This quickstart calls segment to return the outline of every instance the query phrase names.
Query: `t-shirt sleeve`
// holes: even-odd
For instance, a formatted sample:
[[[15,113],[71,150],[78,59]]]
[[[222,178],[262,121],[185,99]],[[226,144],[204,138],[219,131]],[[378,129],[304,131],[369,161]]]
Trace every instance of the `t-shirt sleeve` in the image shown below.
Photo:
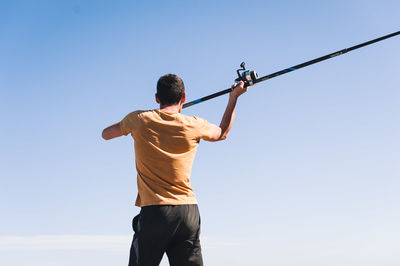
[[[134,132],[135,130],[139,125],[139,116],[138,118],[139,112],[137,111],[130,113],[123,118],[120,123],[120,127],[123,135],[127,135]]]
[[[196,122],[197,136],[199,139],[203,139],[207,141],[208,141],[212,138],[214,130],[213,129],[217,126],[211,123],[210,123],[205,119],[197,117],[192,117],[194,118]]]

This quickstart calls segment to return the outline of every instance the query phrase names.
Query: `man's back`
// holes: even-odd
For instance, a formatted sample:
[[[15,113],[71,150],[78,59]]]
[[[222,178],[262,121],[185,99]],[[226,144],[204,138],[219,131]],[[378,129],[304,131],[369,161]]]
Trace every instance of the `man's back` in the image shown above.
[[[135,146],[135,155],[137,172],[138,194],[136,205],[141,207],[152,205],[163,205],[196,204],[197,202],[190,184],[190,175],[193,162],[200,139],[209,140],[211,132],[211,126],[206,120],[199,118],[186,116],[180,113],[169,114],[158,109],[147,111],[136,111],[127,115],[120,123],[121,130],[124,135],[131,134],[134,140]]]

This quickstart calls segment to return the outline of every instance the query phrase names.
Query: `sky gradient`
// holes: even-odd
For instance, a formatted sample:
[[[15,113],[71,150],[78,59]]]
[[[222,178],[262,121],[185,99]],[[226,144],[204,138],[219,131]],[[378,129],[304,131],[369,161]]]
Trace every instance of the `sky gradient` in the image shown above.
[[[400,1],[137,1],[6,1],[0,2],[0,116],[2,127],[0,134],[0,264],[9,266],[126,265],[132,233],[131,220],[140,210],[133,206],[137,191],[135,177],[133,144],[129,136],[107,142],[101,139],[101,130],[134,110],[157,108],[154,96],[157,79],[163,74],[174,73],[184,78],[188,101],[229,87],[235,78],[235,71],[243,61],[262,76],[323,55],[400,30],[399,17]],[[227,140],[216,143],[201,142],[193,167],[192,184],[198,200],[202,219],[202,240],[205,265],[238,265],[297,266],[301,265],[392,266],[400,264],[397,247],[400,236],[400,69],[400,36],[390,39],[256,85],[239,99],[235,124]],[[223,96],[184,110],[184,114],[199,116],[219,125],[228,97]]]

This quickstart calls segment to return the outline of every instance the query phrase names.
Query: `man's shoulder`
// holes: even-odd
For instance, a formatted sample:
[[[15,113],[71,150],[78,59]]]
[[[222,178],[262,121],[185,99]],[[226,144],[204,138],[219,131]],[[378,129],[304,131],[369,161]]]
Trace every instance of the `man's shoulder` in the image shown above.
[[[203,123],[207,121],[206,119],[196,116],[191,116],[185,115],[181,113],[180,116],[183,121],[184,122],[188,124],[194,124]]]
[[[147,115],[145,115],[149,112],[151,112],[151,110],[137,110],[129,113],[122,119],[120,123],[121,127],[126,128],[136,128]]]
[[[153,114],[154,110],[135,110],[137,111],[133,111],[127,114],[126,117],[140,117],[138,118],[148,116]]]

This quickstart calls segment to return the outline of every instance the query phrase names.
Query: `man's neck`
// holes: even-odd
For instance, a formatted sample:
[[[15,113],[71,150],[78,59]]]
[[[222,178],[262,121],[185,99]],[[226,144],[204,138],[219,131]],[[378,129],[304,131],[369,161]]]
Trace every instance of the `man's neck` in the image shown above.
[[[182,109],[182,105],[180,104],[175,104],[177,105],[164,106],[160,106],[160,110],[163,112],[169,113],[172,114],[176,113],[180,113]]]

